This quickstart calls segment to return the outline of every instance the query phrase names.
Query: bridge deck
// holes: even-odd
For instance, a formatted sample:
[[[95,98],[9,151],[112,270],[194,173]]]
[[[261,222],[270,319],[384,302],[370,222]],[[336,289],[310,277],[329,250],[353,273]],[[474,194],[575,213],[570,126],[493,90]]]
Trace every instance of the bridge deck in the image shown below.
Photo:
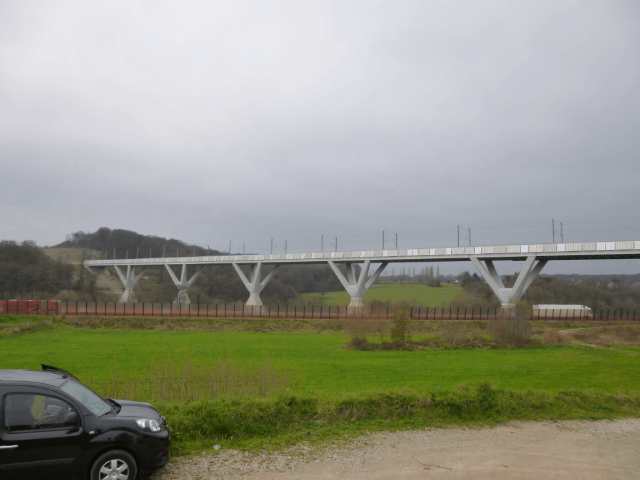
[[[325,263],[328,259],[337,262],[362,262],[368,260],[372,262],[429,262],[462,261],[475,257],[481,260],[502,260],[521,261],[532,255],[539,259],[558,260],[609,259],[640,259],[640,241],[617,241],[556,244],[533,244],[498,246],[425,248],[398,250],[374,250],[256,255],[227,255],[188,257],[90,260],[84,262],[87,267],[105,267],[113,265],[135,265],[148,266],[170,264],[210,265],[221,264],[252,264],[259,262],[266,264],[312,264]]]

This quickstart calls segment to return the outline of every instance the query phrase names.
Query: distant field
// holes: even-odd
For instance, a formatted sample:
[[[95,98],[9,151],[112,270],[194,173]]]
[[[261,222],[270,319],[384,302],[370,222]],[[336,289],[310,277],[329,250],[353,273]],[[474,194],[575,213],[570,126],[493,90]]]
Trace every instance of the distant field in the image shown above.
[[[394,302],[401,300],[418,301],[430,307],[437,307],[457,295],[460,291],[459,285],[444,285],[438,288],[427,286],[423,284],[383,284],[374,284],[364,297],[365,300],[371,301],[375,300],[384,301],[390,300]],[[329,305],[344,305],[349,303],[350,298],[347,292],[343,291],[341,292],[329,292],[324,295],[325,302]],[[319,298],[322,296],[317,293],[302,294],[304,299]]]
[[[81,263],[83,251],[85,255],[85,260],[99,259],[101,254],[101,253],[97,251],[79,248],[66,248],[44,247],[42,250],[45,254],[54,259],[60,261],[74,263]]]

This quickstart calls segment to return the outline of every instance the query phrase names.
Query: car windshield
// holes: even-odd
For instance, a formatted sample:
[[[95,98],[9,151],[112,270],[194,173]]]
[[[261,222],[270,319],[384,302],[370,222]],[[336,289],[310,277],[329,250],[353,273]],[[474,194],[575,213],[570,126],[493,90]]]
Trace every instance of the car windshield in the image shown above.
[[[69,380],[60,387],[62,391],[70,395],[80,402],[94,414],[100,416],[112,410],[111,406],[102,398],[85,386],[72,380]]]

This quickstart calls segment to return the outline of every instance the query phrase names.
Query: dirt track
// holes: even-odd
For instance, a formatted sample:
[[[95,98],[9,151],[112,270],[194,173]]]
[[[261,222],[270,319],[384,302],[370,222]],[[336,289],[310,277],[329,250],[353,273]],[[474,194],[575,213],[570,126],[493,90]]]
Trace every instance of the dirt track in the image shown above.
[[[490,429],[473,430],[459,429],[428,429],[417,431],[373,434],[356,439],[349,443],[320,449],[300,447],[278,454],[261,454],[257,455],[222,450],[216,455],[201,455],[191,459],[180,459],[154,476],[154,480],[182,479],[214,479],[241,478],[253,480],[275,480],[392,479],[546,479],[550,478],[571,479],[640,479],[640,418],[613,421],[519,422]]]

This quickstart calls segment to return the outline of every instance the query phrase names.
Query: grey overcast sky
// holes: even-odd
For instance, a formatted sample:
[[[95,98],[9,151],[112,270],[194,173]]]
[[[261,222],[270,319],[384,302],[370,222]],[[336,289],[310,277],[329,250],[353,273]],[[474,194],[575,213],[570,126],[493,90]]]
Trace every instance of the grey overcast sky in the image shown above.
[[[473,245],[552,242],[551,219],[563,224],[564,241],[640,239],[638,188],[640,165],[640,1],[636,0],[367,1],[172,1],[0,0],[0,238],[50,245],[63,241],[67,233],[106,226],[179,239],[222,250],[231,249],[268,253],[272,237],[278,253],[287,239],[289,252],[318,251],[322,234],[329,249],[337,236],[339,250],[380,247],[384,230],[403,247],[455,246],[459,224],[464,245],[470,228]],[[639,272],[640,262],[598,264],[597,271]],[[544,271],[596,271],[593,262],[572,266],[560,262]]]

